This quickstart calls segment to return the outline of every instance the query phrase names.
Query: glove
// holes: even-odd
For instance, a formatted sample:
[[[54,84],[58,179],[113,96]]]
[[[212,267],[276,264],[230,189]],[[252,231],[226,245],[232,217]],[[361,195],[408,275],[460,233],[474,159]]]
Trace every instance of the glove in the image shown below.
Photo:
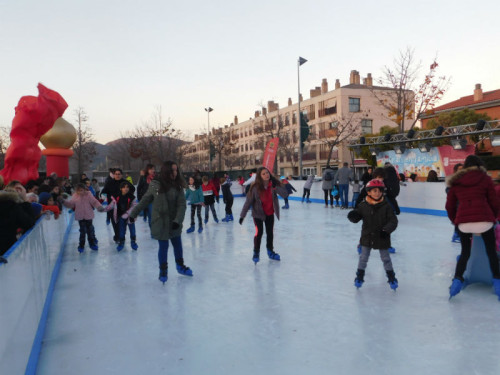
[[[381,230],[380,233],[380,238],[385,239],[390,238],[390,234],[387,232],[383,230]]]
[[[349,212],[347,216],[348,220],[354,223],[356,223],[362,220],[362,216],[357,210],[353,210]]]
[[[241,226],[242,224],[244,220],[244,219],[245,218],[241,217],[240,216],[239,223]]]
[[[176,222],[172,222],[171,228],[174,230],[177,230],[180,226],[180,224]]]

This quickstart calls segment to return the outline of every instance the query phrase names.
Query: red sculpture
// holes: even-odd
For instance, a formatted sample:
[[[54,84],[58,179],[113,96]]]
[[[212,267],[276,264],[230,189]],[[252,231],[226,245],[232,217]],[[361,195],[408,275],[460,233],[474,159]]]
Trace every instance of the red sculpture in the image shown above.
[[[61,95],[54,91],[47,88],[39,83],[38,88],[39,93],[38,97],[30,96],[25,96],[20,99],[18,105],[15,109],[15,116],[12,122],[12,128],[10,133],[11,143],[6,153],[4,169],[0,173],[4,178],[6,183],[12,180],[19,180],[22,184],[26,184],[30,180],[35,180],[39,177],[38,172],[39,162],[42,154],[38,144],[41,136],[51,129],[57,119],[62,116],[68,105]]]

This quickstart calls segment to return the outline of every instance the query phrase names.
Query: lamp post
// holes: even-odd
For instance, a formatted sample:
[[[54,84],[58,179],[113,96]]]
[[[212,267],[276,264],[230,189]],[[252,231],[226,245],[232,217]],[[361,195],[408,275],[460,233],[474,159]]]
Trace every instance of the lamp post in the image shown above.
[[[208,168],[210,171],[210,135],[210,127],[209,122],[210,112],[214,110],[212,109],[214,108],[209,107],[205,108],[205,110],[207,113],[207,117],[208,117],[207,121],[208,127],[207,137],[208,145],[208,152],[209,156],[208,161]]]
[[[297,62],[298,82],[298,126],[299,130],[298,134],[299,146],[299,179],[302,180],[302,153],[301,132],[301,121],[300,100],[300,66],[305,63],[307,62],[307,60],[299,56],[299,58]]]

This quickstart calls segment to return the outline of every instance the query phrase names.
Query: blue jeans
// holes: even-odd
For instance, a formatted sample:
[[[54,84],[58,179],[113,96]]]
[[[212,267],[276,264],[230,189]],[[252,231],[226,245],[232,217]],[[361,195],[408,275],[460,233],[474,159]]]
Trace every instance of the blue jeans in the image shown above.
[[[167,263],[167,256],[168,252],[169,240],[158,240],[159,246],[158,256],[159,264],[163,264]],[[176,262],[183,258],[183,251],[181,239],[181,235],[170,239],[172,243],[174,250],[174,255]]]
[[[119,238],[120,242],[124,242],[127,228],[127,224],[130,231],[130,235],[131,241],[136,241],[136,234],[135,223],[126,224],[128,219],[124,219],[120,217],[118,225],[119,225]]]
[[[352,207],[355,207],[357,199],[358,199],[360,193],[358,192],[354,192],[353,194],[352,203]]]
[[[341,201],[341,205],[344,207],[347,207],[349,202],[348,199],[349,185],[347,184],[339,184],[339,193]]]

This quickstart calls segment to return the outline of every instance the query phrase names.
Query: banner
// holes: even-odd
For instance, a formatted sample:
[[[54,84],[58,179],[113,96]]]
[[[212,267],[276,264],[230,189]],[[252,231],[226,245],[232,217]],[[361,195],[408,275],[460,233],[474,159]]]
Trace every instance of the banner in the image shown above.
[[[267,145],[265,151],[262,165],[266,168],[272,173],[273,171],[274,166],[278,147],[279,143],[279,139],[280,138],[276,137],[270,140]]]
[[[422,178],[426,178],[431,169],[437,172],[438,177],[445,177],[453,174],[453,168],[455,164],[464,162],[465,158],[469,155],[474,153],[474,145],[469,145],[463,150],[455,150],[452,146],[446,145],[444,146],[434,147],[428,152],[421,152],[418,148],[408,149],[402,154],[396,154],[395,151],[385,151],[377,154],[377,167],[383,167],[386,162],[390,162],[396,169],[398,173],[403,173],[407,178],[413,173]]]

